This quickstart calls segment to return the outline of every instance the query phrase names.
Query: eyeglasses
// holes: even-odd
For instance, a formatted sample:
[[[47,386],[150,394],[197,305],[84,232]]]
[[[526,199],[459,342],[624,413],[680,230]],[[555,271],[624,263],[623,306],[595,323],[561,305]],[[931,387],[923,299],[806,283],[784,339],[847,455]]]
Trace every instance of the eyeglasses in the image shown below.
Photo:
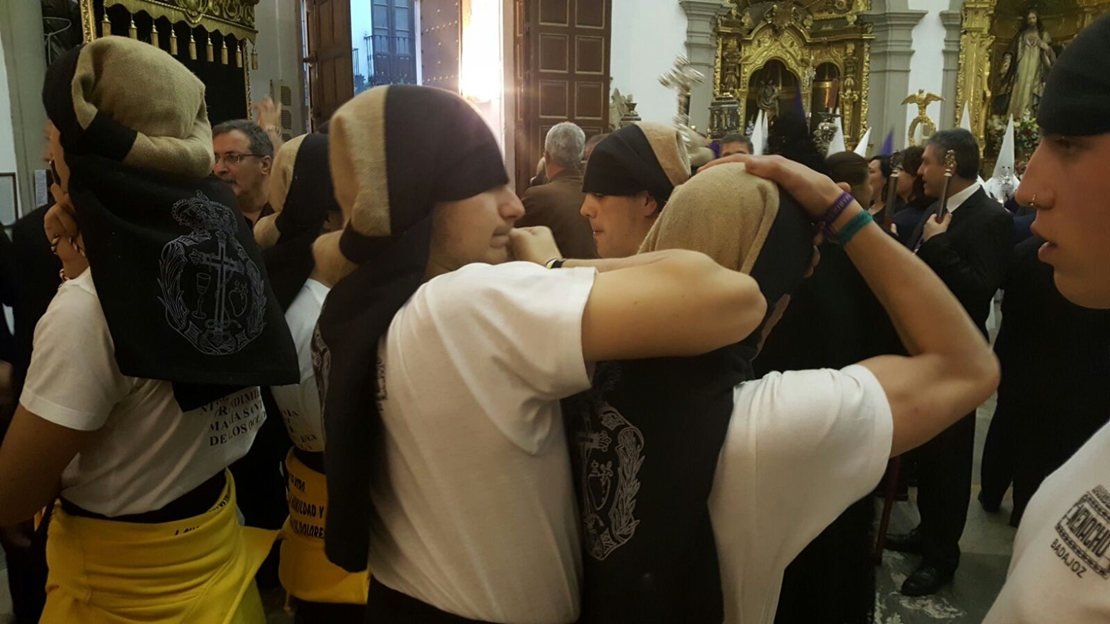
[[[256,154],[247,154],[229,153],[231,152],[223,154],[214,154],[214,164],[219,166],[221,160],[230,165],[239,165],[245,158],[254,157],[260,158],[264,156]]]

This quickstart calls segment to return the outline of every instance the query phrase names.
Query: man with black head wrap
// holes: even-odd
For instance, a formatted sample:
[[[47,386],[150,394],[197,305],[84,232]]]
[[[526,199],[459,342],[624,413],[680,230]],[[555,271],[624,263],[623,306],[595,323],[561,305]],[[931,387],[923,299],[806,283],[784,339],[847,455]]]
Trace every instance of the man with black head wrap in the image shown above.
[[[674,127],[645,122],[625,127],[611,134],[597,145],[588,163],[583,182],[586,197],[580,213],[589,219],[600,258],[622,258],[635,254],[669,199],[675,187],[686,181],[690,174],[690,162],[682,137]]]
[[[315,243],[317,268],[332,287],[320,317],[313,356],[324,406],[328,502],[325,553],[348,572],[372,568],[367,621],[423,624],[478,621],[542,624],[568,624],[579,617],[581,563],[569,458],[558,400],[589,388],[588,361],[701,354],[743,339],[757,327],[767,308],[752,278],[718,266],[701,253],[676,250],[619,260],[565,262],[563,271],[545,270],[562,264],[549,229],[513,230],[524,209],[510,188],[498,144],[476,110],[456,95],[431,88],[398,85],[371,89],[342,106],[333,117],[329,135],[330,170],[347,226]],[[452,147],[430,159],[420,148],[424,136],[449,140]]]
[[[1031,159],[1017,196],[1020,204],[1038,209],[1033,232],[1046,240],[1039,253],[1040,259],[1053,266],[1056,286],[1068,300],[1088,308],[1110,308],[1110,189],[1110,16],[1103,16],[1082,32],[1061,55],[1049,77],[1037,117],[1042,133],[1042,142]],[[984,624],[1029,624],[1051,622],[1082,624],[1110,621],[1110,426],[1104,426],[1064,465],[1045,480],[1026,508],[1015,543],[1009,577]]]

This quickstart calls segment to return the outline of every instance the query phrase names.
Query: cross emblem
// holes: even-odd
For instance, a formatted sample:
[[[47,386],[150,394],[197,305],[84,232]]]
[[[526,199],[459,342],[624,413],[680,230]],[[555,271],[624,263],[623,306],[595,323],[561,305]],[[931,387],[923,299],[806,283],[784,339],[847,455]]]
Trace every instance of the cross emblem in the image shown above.
[[[675,118],[675,123],[684,131],[689,125],[689,107],[691,90],[694,86],[703,82],[705,78],[701,72],[694,68],[686,57],[681,55],[676,58],[673,69],[659,77],[660,83],[665,87],[676,90],[678,101],[678,112]]]
[[[216,318],[206,321],[206,326],[219,332],[226,331],[232,322],[227,320],[227,301],[226,292],[229,270],[238,273],[242,273],[244,269],[243,264],[228,256],[226,235],[222,232],[217,232],[218,249],[217,253],[207,253],[194,249],[190,251],[190,260],[200,266],[215,269],[216,277],[216,288],[214,293],[216,304]],[[208,288],[204,288],[200,290],[202,298],[204,291]],[[198,275],[198,287],[201,282]]]

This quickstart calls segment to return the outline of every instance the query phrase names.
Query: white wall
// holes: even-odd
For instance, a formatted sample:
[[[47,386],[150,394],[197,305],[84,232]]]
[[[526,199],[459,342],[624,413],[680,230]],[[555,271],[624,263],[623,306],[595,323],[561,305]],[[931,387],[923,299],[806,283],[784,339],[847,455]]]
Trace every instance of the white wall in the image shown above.
[[[671,69],[677,55],[686,55],[686,39],[687,19],[679,3],[673,0],[612,0],[611,68],[612,88],[619,89],[623,95],[632,94],[642,120],[671,123],[677,110],[677,101],[675,92],[662,86],[657,78]]]
[[[5,58],[4,42],[0,39],[0,173],[17,172],[17,159],[14,141],[13,122],[10,95]],[[23,212],[27,212],[35,208],[24,205],[23,197],[18,198]]]
[[[910,64],[911,69],[909,83],[910,93],[915,93],[920,89],[942,96],[944,59],[943,54],[946,32],[939,13],[949,9],[949,0],[909,0],[909,9],[929,11],[913,29],[913,44],[914,52]],[[942,119],[941,103],[932,103],[926,111],[937,125],[937,130],[947,129],[950,120]],[[917,107],[906,105],[905,110],[907,125],[917,114]],[[895,138],[896,149],[906,145],[906,136]]]
[[[260,102],[266,95],[271,95],[271,81],[284,81],[294,86],[294,104],[303,110],[304,94],[304,76],[303,53],[300,37],[300,0],[269,0],[258,4],[255,8],[255,28],[259,31],[256,38],[259,68],[250,72],[252,103]],[[307,119],[304,110],[294,116],[294,121]],[[302,134],[295,127],[294,134]]]

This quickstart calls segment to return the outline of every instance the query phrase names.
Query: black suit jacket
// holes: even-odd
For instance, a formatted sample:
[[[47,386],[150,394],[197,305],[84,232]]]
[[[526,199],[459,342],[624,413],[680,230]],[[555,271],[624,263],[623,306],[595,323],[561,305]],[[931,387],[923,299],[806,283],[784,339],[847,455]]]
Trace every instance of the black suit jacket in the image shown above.
[[[590,222],[580,211],[586,195],[582,190],[582,174],[574,171],[564,170],[544,184],[529,188],[521,197],[526,213],[516,223],[517,227],[548,226],[564,258],[593,259],[598,256]]]
[[[942,280],[965,309],[983,334],[987,335],[986,324],[994,294],[1003,284],[1014,246],[1014,227],[1011,215],[980,188],[952,213],[952,221],[947,232],[939,234],[921,244],[917,254]],[[939,201],[921,221],[911,240],[911,250],[922,237],[925,220],[935,214]]]

